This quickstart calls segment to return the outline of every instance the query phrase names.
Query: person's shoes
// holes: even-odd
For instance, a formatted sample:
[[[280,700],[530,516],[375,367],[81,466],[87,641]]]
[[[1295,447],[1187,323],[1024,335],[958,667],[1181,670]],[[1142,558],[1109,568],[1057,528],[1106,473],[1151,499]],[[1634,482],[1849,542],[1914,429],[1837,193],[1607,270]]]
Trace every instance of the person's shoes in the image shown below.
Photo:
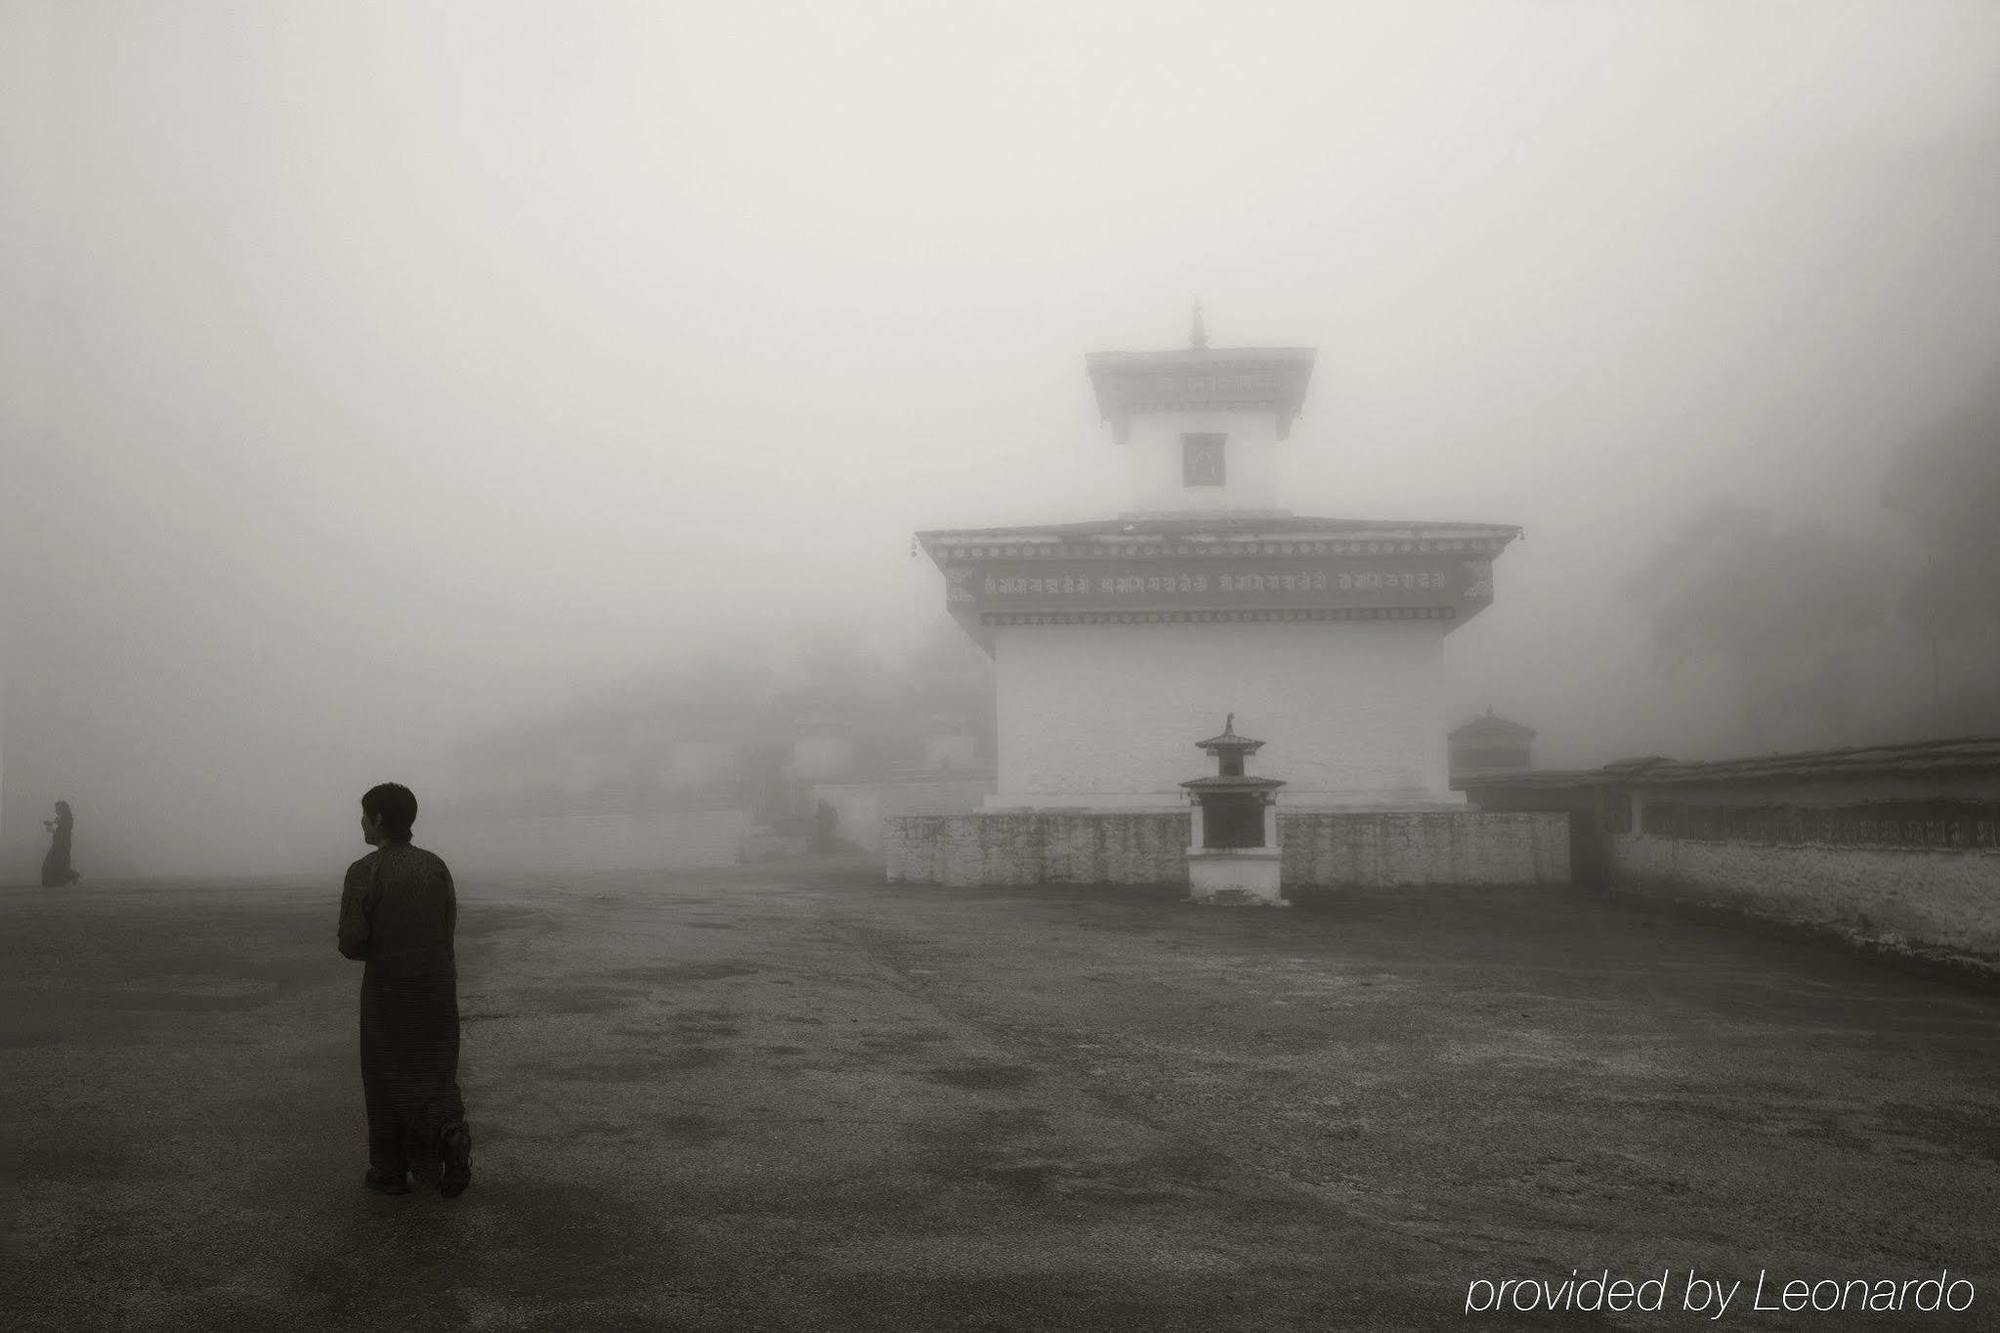
[[[410,1190],[405,1173],[390,1174],[372,1167],[367,1170],[363,1183],[367,1189],[387,1195],[395,1196],[408,1194]]]
[[[466,1189],[471,1179],[471,1138],[468,1126],[463,1120],[444,1127],[440,1136],[442,1168],[439,1180],[439,1193],[446,1198],[455,1198]]]

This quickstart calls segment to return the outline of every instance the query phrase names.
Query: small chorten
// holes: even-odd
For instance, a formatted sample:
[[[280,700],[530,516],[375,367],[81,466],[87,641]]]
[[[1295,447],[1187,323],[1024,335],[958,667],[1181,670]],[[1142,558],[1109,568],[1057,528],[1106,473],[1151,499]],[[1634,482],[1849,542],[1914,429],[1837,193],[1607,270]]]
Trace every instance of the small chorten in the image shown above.
[[[1217,773],[1181,782],[1193,805],[1189,860],[1191,896],[1195,901],[1213,903],[1239,902],[1281,905],[1280,888],[1281,873],[1274,803],[1275,791],[1287,784],[1282,780],[1245,774],[1245,757],[1261,748],[1264,742],[1235,734],[1233,712],[1227,716],[1222,734],[1195,743],[1216,759]]]

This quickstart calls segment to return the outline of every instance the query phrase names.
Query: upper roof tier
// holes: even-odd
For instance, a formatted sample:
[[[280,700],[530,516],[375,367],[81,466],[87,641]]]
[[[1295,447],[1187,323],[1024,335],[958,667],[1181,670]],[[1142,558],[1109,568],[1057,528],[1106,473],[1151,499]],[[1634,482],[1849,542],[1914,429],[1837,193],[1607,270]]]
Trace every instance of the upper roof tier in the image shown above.
[[[1112,424],[1116,437],[1122,442],[1130,419],[1142,413],[1232,410],[1273,412],[1279,438],[1286,438],[1292,421],[1302,409],[1317,353],[1307,347],[1260,347],[1212,348],[1202,345],[1183,349],[1143,352],[1102,352],[1086,354],[1086,363],[1102,419]]]

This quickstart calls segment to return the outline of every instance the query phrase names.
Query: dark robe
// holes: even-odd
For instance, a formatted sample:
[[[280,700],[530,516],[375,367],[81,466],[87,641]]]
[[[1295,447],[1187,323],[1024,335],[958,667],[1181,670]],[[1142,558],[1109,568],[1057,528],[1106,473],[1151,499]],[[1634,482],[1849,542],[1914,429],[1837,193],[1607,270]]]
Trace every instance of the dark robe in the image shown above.
[[[351,865],[345,879],[339,928],[339,949],[348,958],[366,961],[360,996],[360,1054],[369,1132],[370,1165],[398,1179],[408,1167],[437,1162],[442,1128],[463,1120],[463,1105],[456,1079],[460,1038],[454,950],[455,893],[450,871],[438,856],[404,842],[384,845]]]
[[[59,887],[68,885],[80,877],[71,865],[72,843],[74,819],[67,815],[58,815],[54,826],[52,844],[41,868],[41,883],[43,887]]]

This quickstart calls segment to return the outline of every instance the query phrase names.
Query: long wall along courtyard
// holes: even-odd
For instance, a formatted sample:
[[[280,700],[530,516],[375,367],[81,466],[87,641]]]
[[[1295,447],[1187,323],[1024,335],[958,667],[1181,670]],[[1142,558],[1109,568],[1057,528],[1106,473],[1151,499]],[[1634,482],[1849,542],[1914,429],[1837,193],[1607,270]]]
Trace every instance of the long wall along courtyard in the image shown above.
[[[1094,353],[1085,360],[1100,412],[1127,464],[1129,510],[1099,521],[1027,527],[932,530],[917,538],[943,575],[947,609],[993,660],[996,685],[997,788],[979,811],[886,818],[883,851],[890,880],[940,883],[1184,883],[1191,814],[1181,784],[1204,771],[1195,744],[1231,715],[1268,744],[1261,771],[1284,782],[1276,823],[1287,885],[1561,882],[1568,877],[1566,824],[1560,814],[1475,811],[1449,785],[1442,664],[1444,636],[1494,601],[1494,563],[1520,529],[1492,523],[1359,521],[1300,514],[1282,506],[1291,427],[1306,405],[1316,352],[1302,347],[1210,347],[1198,311],[1185,349]]]
[[[1861,944],[1970,965],[1983,974],[2000,977],[2000,739],[1967,738],[1692,763],[1647,756],[1594,769],[1472,773],[1461,779],[1475,803],[1486,810],[1561,811],[1570,822],[1575,876],[1579,883],[1735,910],[1836,935]]]

